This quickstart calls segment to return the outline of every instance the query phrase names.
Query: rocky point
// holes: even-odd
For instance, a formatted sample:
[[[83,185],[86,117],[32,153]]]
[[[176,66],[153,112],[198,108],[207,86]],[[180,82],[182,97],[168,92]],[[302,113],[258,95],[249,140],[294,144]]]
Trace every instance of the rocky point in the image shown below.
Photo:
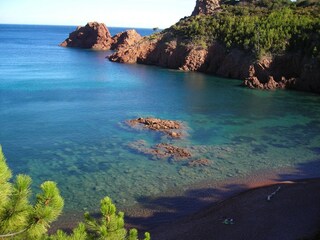
[[[68,38],[59,45],[65,47],[73,47],[90,49],[99,50],[118,50],[128,47],[137,43],[142,39],[141,35],[134,30],[129,30],[119,33],[112,37],[111,36],[109,31],[105,24],[96,22],[89,22],[83,27],[79,26],[74,32],[70,33]]]
[[[74,32],[70,33],[68,38],[59,45],[65,47],[70,47],[87,48],[87,49],[91,48],[97,50],[109,50],[113,41],[112,39],[109,31],[105,24],[96,22],[90,22],[83,26],[79,26]]]

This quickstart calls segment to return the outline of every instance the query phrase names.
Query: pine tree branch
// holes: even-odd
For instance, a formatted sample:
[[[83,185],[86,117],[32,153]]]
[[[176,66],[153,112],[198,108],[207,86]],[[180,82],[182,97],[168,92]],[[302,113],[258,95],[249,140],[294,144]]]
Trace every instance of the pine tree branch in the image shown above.
[[[15,236],[20,234],[23,233],[29,229],[27,228],[24,229],[18,232],[14,233],[10,233],[2,235],[0,235],[0,238],[6,238]]]

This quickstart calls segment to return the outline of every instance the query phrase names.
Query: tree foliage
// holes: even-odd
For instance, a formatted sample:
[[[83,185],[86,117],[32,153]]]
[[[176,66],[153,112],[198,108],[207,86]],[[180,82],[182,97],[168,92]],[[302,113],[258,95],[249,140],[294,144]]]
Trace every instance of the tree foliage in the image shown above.
[[[62,211],[64,204],[63,200],[55,183],[50,181],[45,182],[40,186],[41,190],[41,193],[37,195],[37,199],[35,205],[30,205],[29,198],[31,194],[31,177],[24,175],[18,175],[13,183],[9,182],[12,176],[11,172],[6,163],[6,160],[0,146],[0,229],[0,238],[5,236],[14,239],[39,239],[42,235],[46,233],[50,223],[57,219]]]
[[[228,48],[238,48],[255,53],[258,56],[267,53],[276,54],[280,54],[286,51],[296,51],[298,50],[310,55],[319,56],[320,42],[320,20],[319,15],[320,9],[319,0],[313,0],[299,1],[295,4],[289,0],[255,0],[250,1],[246,1],[246,4],[233,4],[222,5],[221,11],[209,16],[201,15],[188,17],[181,20],[170,29],[178,36],[191,41],[196,42],[200,39],[210,44],[214,41],[219,41]],[[310,1],[316,1],[311,4]],[[304,3],[303,7],[299,5]]]
[[[24,175],[18,175],[13,183],[11,181],[12,174],[8,166],[0,144],[0,239],[29,240],[117,240],[138,240],[138,230],[132,229],[128,232],[124,226],[124,213],[117,211],[115,206],[110,198],[106,197],[101,200],[101,205],[100,209],[101,215],[101,219],[97,220],[89,215],[88,211],[85,215],[85,222],[80,224],[73,230],[72,234],[67,234],[59,229],[56,234],[48,236],[47,231],[51,223],[56,220],[61,213],[63,208],[64,202],[56,185],[56,183],[49,181],[44,182],[40,187],[41,191],[36,197],[36,201],[33,206],[29,201],[31,194],[31,177]],[[144,240],[150,240],[150,234],[145,232]]]

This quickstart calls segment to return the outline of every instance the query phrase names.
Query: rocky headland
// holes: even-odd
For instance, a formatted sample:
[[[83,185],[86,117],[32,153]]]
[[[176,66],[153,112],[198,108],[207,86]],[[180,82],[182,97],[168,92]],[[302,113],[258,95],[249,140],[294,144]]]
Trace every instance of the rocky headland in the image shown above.
[[[158,33],[143,38],[134,44],[128,45],[124,45],[109,57],[110,61],[125,63],[136,63],[161,66],[162,67],[187,71],[197,71],[228,78],[243,79],[243,85],[250,88],[263,89],[293,89],[320,93],[320,67],[319,58],[300,50],[292,51],[286,51],[279,54],[264,54],[258,57],[251,51],[237,47],[230,47],[224,42],[218,39],[213,41],[198,41],[194,39],[203,33],[197,33],[193,40],[188,37],[177,30],[180,25],[192,24],[197,27],[191,30],[197,31],[198,26],[196,22],[200,22],[208,17],[218,18],[218,14],[224,11],[222,1],[216,0],[197,0],[196,5],[191,17],[187,17],[182,19],[175,25],[170,28]],[[309,33],[314,34],[315,47],[319,42],[319,36],[313,33]],[[246,6],[246,1],[241,1],[241,5]],[[250,11],[249,6],[245,9]]]
[[[289,5],[282,5],[276,6],[276,1],[271,1],[266,5],[261,1],[247,1],[197,0],[196,5],[190,17],[184,17],[177,23],[169,28],[142,38],[135,30],[130,30],[111,36],[106,26],[102,23],[92,22],[83,27],[78,27],[60,46],[68,47],[89,48],[96,50],[116,50],[108,57],[110,61],[122,63],[135,63],[160,66],[166,68],[177,69],[185,71],[196,71],[228,78],[241,79],[242,85],[254,89],[292,89],[320,93],[320,23],[317,17],[317,13],[320,8],[320,3],[309,6],[298,4],[293,7]],[[280,27],[278,23],[291,18],[292,25],[288,24]],[[277,13],[284,18],[280,19],[276,17]],[[286,31],[286,36],[277,37]],[[308,21],[312,23],[303,26]],[[269,24],[272,28],[265,28]],[[297,19],[303,19],[300,23]],[[230,29],[225,29],[233,25]]]
[[[108,29],[105,25],[106,24],[95,22],[90,22],[85,25],[86,26],[81,26],[77,27],[77,29],[71,33],[70,33],[68,38],[60,44],[60,46],[67,47],[87,48],[91,48],[97,50],[106,50],[110,49],[112,42],[113,44],[112,38]]]
[[[76,30],[69,34],[68,38],[59,45],[65,47],[70,47],[90,49],[97,50],[115,50],[120,49],[124,46],[128,47],[140,41],[142,37],[134,30],[129,30],[119,33],[112,37],[108,29],[105,24],[96,22],[90,22],[83,26],[79,26]]]

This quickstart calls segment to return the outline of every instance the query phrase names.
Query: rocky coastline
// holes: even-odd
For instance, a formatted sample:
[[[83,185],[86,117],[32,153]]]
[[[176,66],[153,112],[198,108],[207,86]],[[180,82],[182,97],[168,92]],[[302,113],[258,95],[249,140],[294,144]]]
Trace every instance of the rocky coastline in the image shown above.
[[[253,54],[237,48],[228,49],[221,43],[216,41],[207,46],[193,44],[178,36],[170,28],[161,32],[155,33],[150,36],[141,37],[135,30],[130,30],[117,34],[112,37],[104,24],[93,22],[83,27],[79,27],[73,32],[69,36],[60,46],[71,47],[90,48],[96,50],[115,50],[115,52],[108,57],[110,61],[121,63],[135,63],[160,66],[161,67],[186,71],[197,71],[222,77],[242,80],[242,85],[252,89],[264,89],[268,90],[279,89],[291,89],[311,92],[320,93],[320,62],[318,59],[301,52],[293,52],[280,55],[261,56],[258,60]],[[192,16],[202,15],[214,15],[221,10],[221,0],[197,0]]]
[[[298,53],[272,57],[265,57],[259,60],[255,60],[253,56],[249,55],[245,52],[238,49],[234,49],[229,51],[219,43],[215,43],[207,49],[194,46],[179,46],[179,40],[165,41],[163,35],[162,38],[157,40],[151,40],[144,38],[142,42],[134,46],[120,49],[109,57],[109,61],[124,63],[137,63],[149,65],[156,65],[161,67],[186,71],[196,71],[215,75],[223,77],[243,80],[243,85],[252,89],[292,89],[320,93],[320,66],[317,60],[310,58]]]
[[[124,63],[135,63],[160,66],[161,67],[186,71],[196,71],[228,78],[242,79],[242,85],[254,89],[292,89],[311,92],[320,93],[320,64],[318,59],[309,56],[301,52],[296,52],[280,55],[268,56],[264,56],[257,60],[252,54],[237,48],[228,49],[222,44],[217,41],[208,46],[202,46],[188,43],[185,39],[177,37],[172,30],[168,29],[160,33],[147,37],[142,38],[137,44],[124,47],[120,49],[109,57],[109,61]],[[220,0],[197,0],[196,6],[191,16],[202,15],[213,15],[217,12],[221,11]]]

